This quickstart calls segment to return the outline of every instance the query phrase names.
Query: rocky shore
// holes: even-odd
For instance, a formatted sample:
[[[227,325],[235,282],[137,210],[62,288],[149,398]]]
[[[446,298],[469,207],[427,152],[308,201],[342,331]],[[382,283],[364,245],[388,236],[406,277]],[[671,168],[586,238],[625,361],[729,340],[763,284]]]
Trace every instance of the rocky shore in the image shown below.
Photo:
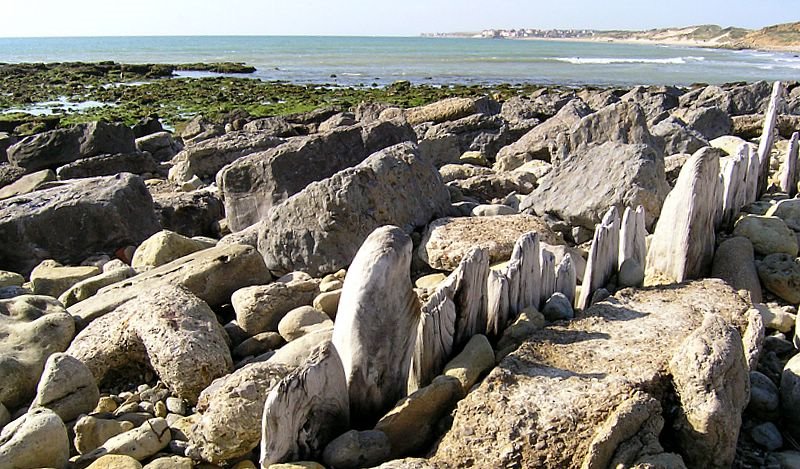
[[[463,88],[419,105],[398,105],[393,100],[356,102],[352,106],[264,116],[238,111],[195,117],[172,132],[145,111],[132,123],[102,120],[38,127],[19,122],[0,138],[0,468],[201,468],[698,467],[797,467],[800,462],[800,338],[795,334],[800,290],[798,170],[799,83],[759,83],[713,86],[616,89],[506,88],[507,95]],[[393,91],[407,101],[408,85],[398,84]]]

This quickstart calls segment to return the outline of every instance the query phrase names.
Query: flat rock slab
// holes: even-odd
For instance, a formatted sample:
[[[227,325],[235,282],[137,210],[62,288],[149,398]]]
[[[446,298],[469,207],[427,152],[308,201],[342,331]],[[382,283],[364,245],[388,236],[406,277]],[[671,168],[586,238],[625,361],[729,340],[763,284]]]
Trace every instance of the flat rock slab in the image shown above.
[[[451,429],[439,443],[430,462],[459,467],[616,467],[616,463],[624,463],[627,467],[646,460],[675,460],[677,456],[663,451],[657,441],[663,422],[661,414],[668,415],[673,406],[667,399],[672,389],[670,362],[684,347],[684,340],[703,328],[705,317],[742,325],[747,305],[732,289],[719,280],[705,280],[668,287],[621,291],[617,297],[596,304],[575,321],[557,324],[533,333],[521,347],[503,360],[476,390],[459,403]],[[740,346],[739,368],[745,371],[744,357]],[[647,438],[656,444],[644,447],[641,441]],[[687,391],[679,389],[683,401]]]
[[[154,211],[152,198],[140,177],[125,172],[115,176],[82,179],[69,183],[0,201],[0,268],[28,275],[37,264],[46,259],[54,259],[65,264],[78,264],[86,258],[99,252],[109,253],[123,246],[136,245],[161,229]]]
[[[530,232],[538,233],[541,241],[551,245],[560,245],[564,242],[554,233],[544,221],[535,216],[519,214],[481,217],[455,218],[444,218],[436,220],[427,227],[419,251],[420,257],[433,268],[442,270],[453,271],[467,252],[476,246],[488,249],[491,263],[507,260],[510,258],[514,244],[523,234]]]

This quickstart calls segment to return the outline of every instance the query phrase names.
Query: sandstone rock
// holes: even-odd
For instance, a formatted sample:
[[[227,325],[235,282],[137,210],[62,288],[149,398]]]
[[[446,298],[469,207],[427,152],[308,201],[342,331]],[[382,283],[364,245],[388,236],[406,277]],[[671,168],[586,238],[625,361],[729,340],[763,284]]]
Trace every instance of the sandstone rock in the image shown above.
[[[307,306],[301,306],[290,311],[281,319],[278,325],[278,330],[281,336],[288,342],[293,340],[312,331],[324,328],[333,328],[334,323],[327,314],[313,307]]]
[[[268,466],[262,466],[268,469],[324,469],[324,467],[318,463],[311,461],[299,461],[290,463],[271,464]]]
[[[362,242],[374,228],[387,224],[395,224],[408,231],[425,224],[431,219],[444,213],[449,205],[449,195],[434,167],[418,156],[412,143],[394,146],[372,155],[355,167],[344,170],[326,180],[311,184],[304,190],[273,209],[259,233],[259,247],[271,271],[280,272],[303,270],[314,276],[335,271],[349,264]]]
[[[506,205],[496,204],[487,204],[483,205],[480,205],[472,209],[471,215],[475,217],[488,216],[494,216],[513,215],[518,213],[518,211]]]
[[[436,274],[431,274],[418,278],[414,283],[415,287],[422,289],[434,289],[448,277],[442,273],[434,273]]]
[[[14,182],[1,188],[0,191],[0,200],[30,193],[35,191],[48,182],[56,180],[55,173],[51,170],[47,169],[31,173],[23,176]]]
[[[34,294],[50,296],[56,298],[80,281],[83,281],[100,273],[100,269],[96,267],[92,266],[65,267],[54,261],[50,260],[46,260],[33,269],[30,275],[31,284]]]
[[[781,308],[777,305],[773,303],[768,305],[758,304],[754,306],[762,318],[765,327],[774,330],[787,334],[794,328],[796,321],[796,314],[786,311],[787,307]]]
[[[177,142],[173,137],[171,133],[164,131],[160,131],[140,137],[135,140],[135,146],[138,151],[150,153],[155,160],[160,161],[167,161],[171,159],[179,152],[183,149],[183,145]]]
[[[504,359],[475,390],[459,403],[451,429],[438,443],[430,462],[451,467],[467,464],[477,467],[502,467],[510,463],[522,467],[607,467],[631,467],[651,459],[670,457],[657,441],[664,424],[661,409],[673,409],[671,402],[659,390],[661,385],[670,386],[669,363],[686,338],[702,328],[704,312],[739,322],[747,306],[735,292],[720,281],[705,280],[674,287],[622,291],[615,299],[595,305],[581,319],[552,325],[530,335],[523,346]],[[716,355],[722,363],[729,359],[732,390],[746,390],[737,377],[746,378],[742,348],[735,350],[733,332],[722,340],[710,340],[713,349],[729,353]],[[717,375],[709,392],[728,396],[723,374]],[[739,427],[708,427],[708,433],[735,437]],[[675,448],[683,454],[693,450],[691,445]],[[723,447],[732,451],[736,443]],[[633,327],[638,334],[630,335]],[[732,346],[716,348],[720,344]]]
[[[0,300],[0,337],[5,337],[0,343],[0,382],[4,383],[0,390],[0,402],[10,409],[15,409],[23,405],[33,397],[47,358],[52,354],[65,351],[75,334],[74,320],[54,298],[40,296],[24,295],[12,299]]]
[[[460,354],[455,357],[445,366],[443,374],[457,379],[461,384],[463,394],[466,395],[482,374],[487,370],[494,366],[494,352],[486,336],[478,334],[474,336],[469,340]]]
[[[554,172],[539,180],[539,186],[523,200],[519,210],[526,213],[532,209],[538,214],[551,213],[573,225],[579,225],[592,230],[601,217],[610,207],[644,206],[647,225],[651,226],[661,212],[661,208],[669,189],[665,178],[663,158],[649,147],[642,145],[631,145],[607,142],[600,145],[581,150],[562,163]],[[575,191],[576,184],[583,184],[584,190]],[[596,174],[604,174],[599,179]]]
[[[156,173],[159,168],[157,163],[150,153],[134,152],[126,153],[106,154],[85,158],[78,159],[67,164],[58,167],[55,172],[60,180],[105,176],[112,176],[124,172],[140,175]]]
[[[372,430],[362,431],[351,430],[336,438],[327,445],[323,453],[323,460],[328,466],[345,469],[353,469],[378,464],[390,458],[390,441],[384,432]]]
[[[113,437],[94,450],[79,457],[76,461],[77,466],[84,466],[108,454],[125,455],[140,461],[156,454],[168,445],[171,439],[171,433],[167,422],[162,418],[149,419],[141,426]]]
[[[282,318],[293,309],[311,304],[318,292],[318,282],[311,280],[300,280],[287,283],[276,282],[266,285],[259,285],[243,288],[233,293],[231,300],[236,316],[236,320],[240,327],[250,336],[267,331],[278,331],[278,325]]]
[[[350,401],[351,419],[357,422],[372,422],[406,394],[415,336],[420,314],[419,300],[413,290],[409,274],[411,259],[411,239],[398,227],[386,226],[375,230],[367,239],[356,255],[346,277],[333,332],[333,342],[341,358],[345,373]]]
[[[211,243],[201,240],[189,238],[174,232],[166,230],[162,230],[141,243],[134,253],[132,261],[132,267],[138,270],[144,270],[163,265],[192,253],[213,247]]]
[[[281,335],[275,332],[263,332],[245,340],[235,347],[232,352],[233,357],[238,358],[242,358],[250,356],[256,356],[278,348],[285,344],[286,342]]]
[[[80,143],[81,131],[77,128],[63,128],[44,132],[26,137],[7,149],[8,161],[12,164],[26,169],[29,173],[45,169],[54,169],[60,165],[80,158]]]
[[[246,366],[229,375],[215,381],[201,393],[197,407],[197,414],[192,417],[196,423],[192,425],[188,435],[190,444],[187,454],[194,455],[212,463],[217,463],[243,456],[258,446],[261,436],[261,417],[266,399],[270,391],[293,368],[266,362],[258,362]]]
[[[779,254],[768,255],[761,261],[757,263],[758,275],[764,287],[771,292],[790,303],[800,303],[800,260],[799,260],[787,254]]]
[[[452,181],[448,186],[458,188],[464,196],[471,197],[483,201],[491,201],[497,199],[505,199],[509,194],[514,193],[525,195],[531,193],[536,186],[537,178],[533,173],[516,170],[512,171],[493,174],[475,176],[467,179]]]
[[[302,127],[290,123],[283,117],[277,115],[253,120],[244,125],[243,130],[247,132],[256,133],[277,137],[291,137],[299,135]]]
[[[338,128],[326,133],[293,139],[273,149],[244,157],[224,167],[217,176],[217,184],[220,188],[225,202],[225,212],[232,231],[238,231],[266,218],[270,209],[307,187],[310,183],[328,178],[338,172],[359,164],[372,153],[402,142],[414,140],[412,129],[407,125],[389,121],[385,121],[365,126],[360,125]],[[303,171],[297,171],[298,167],[307,168]]]
[[[375,430],[385,433],[389,439],[391,448],[390,457],[397,458],[422,450],[429,442],[439,420],[450,411],[455,404],[463,395],[462,383],[457,379],[447,376],[442,376],[433,380],[431,384],[413,393],[401,401],[376,424]]]
[[[170,230],[188,237],[201,236],[219,237],[219,221],[224,218],[223,205],[215,191],[199,190],[188,193],[180,192],[157,193],[153,194],[154,207],[163,229]]]
[[[24,277],[18,273],[5,271],[0,271],[0,288],[8,287],[13,286],[21,287],[25,281]]]
[[[528,232],[538,232],[543,242],[555,245],[564,244],[540,218],[529,215],[508,215],[473,218],[444,218],[436,220],[427,227],[419,248],[419,255],[427,264],[436,269],[452,271],[459,263],[466,252],[473,247],[479,246],[489,250],[491,264],[511,257],[513,245],[519,237]]]
[[[755,264],[753,245],[746,237],[738,236],[721,242],[714,256],[711,273],[711,277],[723,279],[737,290],[745,289],[749,292],[754,303],[760,303],[762,298],[762,290]]]
[[[519,167],[531,160],[551,161],[551,154],[555,153],[553,146],[558,136],[565,133],[582,118],[590,114],[592,110],[580,100],[572,100],[559,110],[557,114],[531,130],[516,142],[503,148],[498,152],[494,169],[498,171],[510,171]]]
[[[263,260],[253,247],[239,245],[231,245],[202,250],[124,281],[101,289],[95,296],[69,307],[69,312],[75,317],[79,324],[84,325],[141,295],[145,295],[163,285],[182,286],[212,307],[219,306],[230,301],[231,294],[240,288],[269,280],[270,276],[264,265]]]
[[[291,373],[278,383],[270,392],[265,402],[262,425],[261,466],[265,467],[275,463],[320,457],[326,445],[349,426],[349,407],[347,385],[342,362],[334,346],[329,343],[313,352],[304,366]]]
[[[670,193],[664,202],[664,207],[649,248],[646,264],[646,284],[680,282],[705,275],[711,267],[714,253],[715,234],[714,223],[721,204],[722,189],[719,176],[719,150],[704,148],[693,155],[684,165],[674,189]]]
[[[332,319],[335,320],[338,312],[339,305],[341,298],[342,290],[341,288],[333,291],[321,293],[314,298],[312,304],[315,309],[322,311]]]
[[[169,457],[165,456],[153,460],[144,467],[147,469],[191,469],[195,467],[194,462],[190,458],[175,456],[171,456]]]
[[[91,371],[83,363],[68,355],[61,353],[54,353],[48,358],[41,378],[38,384],[36,395],[33,401],[32,408],[43,407],[52,410],[65,422],[72,421],[82,414],[88,414],[94,409],[98,402],[100,394]]]
[[[404,113],[406,121],[410,124],[414,125],[426,122],[432,122],[437,123],[452,120],[454,120],[484,111],[487,103],[479,99],[454,97],[446,99],[426,105],[408,109]]]
[[[471,164],[445,164],[438,169],[444,183],[447,183],[459,180],[466,180],[478,176],[490,176],[496,173],[491,169]]]
[[[87,415],[79,418],[74,427],[75,438],[74,443],[76,450],[81,454],[89,453],[99,447],[111,438],[135,428],[133,422],[102,419],[94,416]]]
[[[129,301],[112,312],[92,322],[75,338],[67,352],[85,363],[93,373],[98,382],[102,382],[110,372],[124,366],[152,368],[172,392],[179,397],[195,402],[200,394],[213,380],[230,372],[232,368],[232,360],[225,340],[224,331],[209,306],[184,288],[164,285],[158,288],[150,289],[145,296]]]
[[[113,455],[109,454],[101,457],[85,468],[88,469],[141,469],[142,467],[141,463],[132,457],[124,455]]]
[[[797,239],[794,233],[780,218],[776,217],[749,215],[746,215],[737,221],[734,230],[734,235],[747,237],[752,243],[755,252],[763,256],[778,253],[785,253],[796,257],[798,253],[798,244]]]
[[[275,147],[286,141],[268,134],[244,132],[231,132],[219,137],[209,139],[189,145],[172,158],[173,167],[170,171],[169,180],[178,184],[188,181],[194,176],[207,179],[213,179],[222,168],[238,159],[253,153]]]
[[[507,327],[496,348],[497,352],[496,357],[496,361],[498,361],[513,351],[528,337],[545,326],[545,316],[534,308],[527,308],[522,310],[512,324]]]
[[[800,199],[786,199],[777,202],[777,204],[771,205],[765,216],[781,218],[789,228],[794,231],[800,231]]]
[[[102,288],[125,280],[138,274],[134,269],[126,265],[123,267],[107,271],[101,274],[93,276],[74,284],[57,298],[65,307],[69,307],[94,295]]]
[[[674,425],[679,443],[683,450],[682,454],[689,465],[699,467],[729,467],[734,461],[736,444],[741,423],[741,414],[749,401],[750,383],[740,334],[720,316],[706,315],[700,328],[696,330],[685,340],[671,360],[669,366],[681,404],[681,409]]]
[[[50,258],[68,264],[76,264],[90,255],[100,252],[112,252],[122,246],[137,244],[158,230],[158,222],[153,211],[152,199],[140,178],[129,174],[120,174],[116,176],[84,179],[30,194],[0,201],[0,237],[5,241],[0,247],[0,266],[26,275],[42,260]],[[53,236],[53,226],[59,227],[59,236]]]
[[[48,467],[60,469],[68,468],[69,458],[69,444],[66,427],[59,417],[48,409],[41,408],[30,411],[3,428],[0,434],[0,467],[15,468],[29,468]]]

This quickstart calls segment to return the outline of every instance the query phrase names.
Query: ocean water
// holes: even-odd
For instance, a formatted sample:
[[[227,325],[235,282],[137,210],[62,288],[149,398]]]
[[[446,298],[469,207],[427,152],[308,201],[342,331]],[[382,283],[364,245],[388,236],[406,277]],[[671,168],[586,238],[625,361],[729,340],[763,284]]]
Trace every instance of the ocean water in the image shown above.
[[[259,69],[249,77],[267,80],[282,80],[295,83],[354,85],[384,85],[400,80],[439,85],[517,83],[580,85],[613,85],[718,83],[765,80],[796,80],[800,75],[800,56],[790,53],[718,50],[713,49],[631,44],[557,41],[472,39],[407,37],[311,37],[204,36],[196,37],[20,38],[0,38],[0,62],[114,61],[130,63],[178,63],[227,61],[247,63]],[[203,73],[182,73],[186,76],[203,76]]]

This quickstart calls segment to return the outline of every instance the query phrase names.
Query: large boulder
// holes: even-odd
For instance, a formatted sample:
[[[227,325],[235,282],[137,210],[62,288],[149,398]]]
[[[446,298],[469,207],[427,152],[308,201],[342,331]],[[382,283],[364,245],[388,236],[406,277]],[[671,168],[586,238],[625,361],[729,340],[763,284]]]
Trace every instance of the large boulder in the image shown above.
[[[91,370],[84,364],[75,358],[63,353],[54,353],[47,360],[42,377],[39,382],[32,407],[44,407],[54,411],[65,423],[74,420],[82,414],[89,414],[95,409],[100,397],[99,390]]]
[[[420,157],[414,144],[404,143],[388,148],[369,157],[359,165],[342,171],[325,180],[311,184],[305,189],[273,209],[262,225],[259,234],[259,248],[270,270],[281,273],[302,270],[314,276],[335,271],[350,264],[361,244],[375,228],[388,224],[394,224],[409,232],[449,210],[449,194],[436,169],[428,160]]]
[[[73,341],[66,353],[78,359],[88,366],[97,381],[101,383],[111,374],[120,373],[126,368],[152,368],[161,380],[176,396],[195,402],[202,391],[215,379],[232,371],[232,362],[224,330],[207,304],[182,287],[163,286],[157,289],[151,289],[147,294],[128,302],[112,312],[90,323]]]
[[[215,237],[219,236],[218,222],[224,218],[223,204],[215,191],[205,190],[199,190],[190,192],[158,192],[153,194],[154,207],[162,227],[189,237],[198,236],[206,236]]]
[[[494,168],[498,171],[509,171],[515,169],[532,160],[538,160],[551,161],[551,155],[555,153],[554,146],[559,136],[568,132],[571,127],[593,111],[580,100],[572,100],[560,109],[557,114],[535,127],[515,142],[501,149],[497,154]]]
[[[61,469],[69,467],[69,453],[70,446],[66,427],[59,417],[53,412],[48,409],[38,408],[27,413],[3,428],[0,434],[0,467],[9,468],[30,469],[42,467]]]
[[[584,117],[571,128],[568,137],[568,146],[561,148],[566,153],[560,156],[564,159],[584,151],[588,146],[610,142],[625,144],[643,144],[658,149],[658,142],[650,133],[645,115],[641,107],[635,102],[622,101],[608,105],[594,113]]]
[[[132,152],[130,153],[109,154],[79,159],[59,167],[56,172],[60,180],[102,176],[112,176],[124,172],[140,175],[156,173],[158,169],[158,165],[150,153],[142,152]]]
[[[664,155],[673,155],[681,153],[693,153],[701,148],[709,145],[709,143],[702,134],[694,130],[687,128],[685,124],[679,119],[673,117],[669,117],[661,121],[656,125],[651,128],[652,135],[659,141],[659,145],[661,150]]]
[[[52,169],[80,158],[80,138],[82,134],[77,128],[51,130],[27,137],[8,148],[8,159],[13,165],[24,168],[28,172],[32,172],[47,169]]]
[[[66,264],[78,264],[91,255],[100,252],[113,252],[118,248],[139,243],[160,229],[153,207],[151,196],[140,177],[124,173],[116,176],[82,179],[55,187],[0,201],[0,237],[4,241],[0,246],[0,268],[27,274],[42,260],[50,258]]]
[[[269,210],[305,188],[312,182],[330,177],[337,172],[361,163],[370,154],[395,144],[415,139],[413,131],[408,125],[390,121],[383,121],[368,125],[359,125],[337,128],[330,132],[292,139],[281,146],[240,159],[225,167],[217,176],[217,183],[222,192],[225,203],[225,210],[229,225],[233,231],[239,231],[267,217]]]
[[[732,120],[728,113],[716,106],[707,106],[709,107],[689,108],[680,108],[674,111],[672,115],[678,118],[685,123],[689,129],[696,131],[708,140],[711,140],[726,135],[730,135],[732,130]]]
[[[422,106],[412,108],[408,109],[403,113],[407,122],[413,125],[419,124],[425,122],[431,122],[438,123],[455,120],[474,114],[480,113],[489,114],[496,114],[499,110],[499,104],[486,98],[467,98],[453,97]]]
[[[69,307],[69,311],[81,327],[93,320],[140,296],[145,296],[165,285],[184,287],[212,307],[218,307],[229,302],[233,292],[246,286],[263,283],[271,279],[261,256],[252,246],[232,245],[215,247],[194,253],[131,278],[108,286],[99,290],[95,296]]]
[[[0,344],[0,382],[4,383],[0,388],[0,403],[11,409],[16,409],[32,399],[48,358],[52,354],[66,350],[75,334],[74,320],[55,299],[43,296],[23,295],[12,299],[0,300],[0,337],[4,337]]]
[[[500,363],[478,387],[459,403],[452,426],[435,448],[431,462],[447,466],[500,467],[511,465],[522,467],[626,467],[647,463],[660,467],[682,467],[681,456],[695,468],[695,455],[704,449],[713,467],[728,467],[733,461],[741,414],[747,402],[748,376],[740,335],[730,324],[741,326],[747,305],[730,287],[715,279],[656,289],[622,291],[618,296],[592,306],[579,320],[554,324],[531,334],[523,345]],[[679,455],[667,453],[659,442],[662,431],[673,436],[672,429],[664,429],[664,415],[689,414],[680,430],[682,436],[694,431],[696,438],[671,438]],[[701,362],[683,359],[703,342],[713,353]],[[679,379],[672,378],[677,366],[681,367]],[[702,404],[699,410],[681,403]],[[676,390],[681,400],[673,398]]]
[[[80,156],[84,158],[108,154],[117,154],[132,153],[136,151],[135,142],[135,136],[132,130],[120,122],[109,123],[102,120],[85,124],[80,124],[75,128],[82,132],[80,140]]]
[[[173,165],[169,175],[170,180],[179,184],[190,180],[195,176],[204,179],[214,179],[218,171],[228,164],[252,153],[266,150],[278,146],[286,141],[267,134],[244,132],[239,132],[231,132],[219,137],[205,140],[189,145],[172,158]]]
[[[669,190],[664,170],[664,159],[657,151],[645,145],[634,145],[608,142],[574,155],[565,161],[553,172],[539,180],[539,186],[522,201],[520,211],[531,210],[538,214],[553,213],[573,225],[579,225],[592,230],[609,208],[615,205],[621,212],[626,207],[642,205],[645,209],[647,226],[651,226],[661,212],[661,208]]]
[[[157,132],[140,137],[135,140],[135,144],[138,151],[150,153],[156,161],[168,161],[184,148],[181,143],[175,140],[170,132],[163,131]]]
[[[509,260],[515,243],[524,234],[530,232],[538,233],[542,241],[551,245],[559,245],[564,243],[543,220],[536,216],[519,214],[520,215],[510,215],[463,218],[442,218],[430,223],[426,229],[419,247],[419,257],[434,269],[452,271],[457,267],[466,253],[476,246],[487,249],[492,263]]]
[[[437,167],[445,164],[458,162],[460,157],[467,151],[475,151],[480,152],[482,156],[488,159],[494,159],[499,149],[506,145],[509,136],[508,127],[499,116],[488,116],[481,114],[476,114],[458,120],[434,125],[426,130],[419,143],[420,152],[434,163]]]

